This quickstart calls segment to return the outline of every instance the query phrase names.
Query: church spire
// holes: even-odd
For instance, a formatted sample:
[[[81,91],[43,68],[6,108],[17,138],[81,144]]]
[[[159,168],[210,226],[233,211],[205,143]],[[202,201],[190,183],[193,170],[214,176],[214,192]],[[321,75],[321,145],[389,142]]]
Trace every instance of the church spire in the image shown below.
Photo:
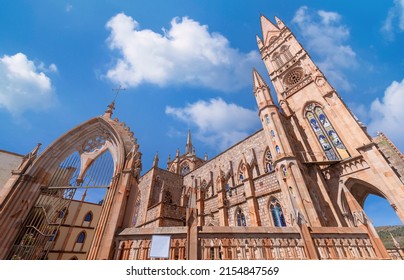
[[[278,35],[280,32],[279,28],[275,25],[263,15],[261,15],[260,19],[262,32],[263,36],[264,45],[268,45],[268,41],[271,37],[275,36],[279,36]]]
[[[188,133],[186,145],[186,149],[185,154],[193,154],[194,149],[193,148],[191,137],[191,133],[189,129]]]
[[[254,67],[253,72],[253,92],[256,98],[257,103],[260,109],[268,105],[272,105],[274,104],[273,99],[270,93],[270,90],[268,86],[256,69]]]

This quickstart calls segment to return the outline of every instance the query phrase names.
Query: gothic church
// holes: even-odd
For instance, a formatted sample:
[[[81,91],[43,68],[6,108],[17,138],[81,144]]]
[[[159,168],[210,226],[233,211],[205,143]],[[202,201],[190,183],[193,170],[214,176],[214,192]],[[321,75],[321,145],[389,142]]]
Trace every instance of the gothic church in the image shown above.
[[[256,70],[252,71],[252,97],[257,100],[262,129],[253,134],[210,160],[197,156],[189,132],[184,154],[177,151],[175,158],[169,159],[166,168],[160,168],[157,154],[151,168],[141,176],[142,162],[139,144],[130,129],[116,118],[112,118],[114,107],[113,102],[102,116],[92,118],[64,134],[38,155],[38,147],[21,159],[21,164],[14,169],[0,190],[0,259],[109,259],[142,260],[151,258],[152,241],[154,236],[169,236],[168,258],[184,260],[275,259],[390,259],[395,257],[385,248],[363,209],[364,201],[369,194],[375,194],[387,199],[400,219],[404,222],[404,157],[384,134],[380,133],[375,139],[369,136],[365,128],[355,117],[289,29],[280,19],[275,18],[275,24],[261,15],[262,38],[257,36],[258,47],[276,92],[279,108],[275,103],[270,89]],[[87,202],[86,198],[91,191],[103,194],[98,202]]]

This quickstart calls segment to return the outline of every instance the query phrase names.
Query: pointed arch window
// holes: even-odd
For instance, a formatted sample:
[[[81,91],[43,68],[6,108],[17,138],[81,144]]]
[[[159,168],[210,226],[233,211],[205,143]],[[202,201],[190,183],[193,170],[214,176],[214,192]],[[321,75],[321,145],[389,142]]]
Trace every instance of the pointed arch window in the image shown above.
[[[275,148],[278,155],[279,153],[280,155],[281,151],[278,145],[277,144]]]
[[[268,148],[267,147],[267,151],[265,153],[265,157],[264,161],[265,171],[267,173],[274,171],[273,160],[272,155]]]
[[[266,113],[265,118],[265,119],[268,125],[270,123],[270,119],[268,115]]]
[[[310,104],[310,105],[306,107],[306,116],[309,122],[311,127],[315,134],[328,160],[335,160],[344,159],[350,157],[350,156],[348,151],[335,131],[335,130],[320,106],[314,104]]]
[[[238,178],[239,184],[242,184],[244,179],[245,179],[245,172],[244,174],[245,167],[243,162],[240,162],[238,170]]]
[[[282,67],[283,63],[282,59],[280,54],[276,52],[272,57],[272,59],[278,68]]]
[[[283,176],[283,177],[287,177],[288,173],[287,175],[287,169],[285,165],[282,165],[281,168]]]
[[[86,222],[91,222],[93,218],[93,215],[91,211],[90,211],[85,215],[84,220]]]
[[[244,173],[241,171],[240,170],[239,177],[240,181],[242,182],[244,179]]]
[[[229,197],[232,197],[232,191],[230,186],[229,183],[226,183],[225,187],[226,193]]]
[[[190,172],[190,168],[188,162],[184,162],[181,167],[180,172],[181,175],[184,176]]]
[[[80,243],[80,244],[84,243],[86,236],[85,232],[83,230],[82,233],[81,231],[77,237],[76,242],[76,243]]]
[[[271,132],[271,137],[274,138],[275,137],[275,133],[272,129],[271,131],[270,134]]]
[[[237,222],[237,226],[246,226],[246,221],[245,216],[242,210],[238,208],[236,216]]]
[[[286,224],[282,208],[279,202],[276,198],[272,198],[270,202],[270,210],[275,227],[286,227]]]
[[[291,59],[292,59],[292,55],[290,51],[289,46],[283,45],[280,50],[281,53],[287,62],[288,61]]]

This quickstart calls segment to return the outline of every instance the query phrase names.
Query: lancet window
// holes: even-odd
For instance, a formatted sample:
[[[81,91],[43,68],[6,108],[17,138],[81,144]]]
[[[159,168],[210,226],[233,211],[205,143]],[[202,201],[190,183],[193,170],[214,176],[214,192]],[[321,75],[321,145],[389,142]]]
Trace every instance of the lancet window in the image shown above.
[[[281,205],[277,199],[273,197],[270,202],[270,210],[274,224],[277,227],[285,227],[286,225],[286,224],[284,216]]]
[[[80,233],[77,237],[76,242],[77,243],[84,243],[86,236],[85,232],[83,231],[81,232]]]
[[[281,56],[279,53],[275,53],[272,57],[272,59],[275,63],[278,68],[281,67],[282,67],[283,63]]]
[[[284,57],[286,61],[289,61],[292,57],[292,55],[290,51],[289,46],[285,45],[283,45],[280,50],[281,53]]]
[[[323,149],[328,160],[336,160],[348,158],[350,156],[346,148],[337,134],[335,130],[320,106],[314,104],[310,104],[306,109],[306,116],[322,148]]]
[[[246,221],[245,216],[242,210],[238,208],[236,216],[237,222],[237,226],[246,226]]]
[[[88,212],[84,218],[84,221],[87,222],[91,222],[93,218],[93,215],[91,211],[89,212]]]

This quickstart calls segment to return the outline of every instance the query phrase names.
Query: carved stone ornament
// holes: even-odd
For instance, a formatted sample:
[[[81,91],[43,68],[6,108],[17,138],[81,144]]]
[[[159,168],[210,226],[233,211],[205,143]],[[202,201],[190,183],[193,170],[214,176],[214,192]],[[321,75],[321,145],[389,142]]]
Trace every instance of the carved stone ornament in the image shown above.
[[[88,153],[93,152],[102,148],[105,144],[107,140],[104,136],[100,135],[98,135],[90,138],[85,141],[82,146],[82,151]]]
[[[288,86],[290,87],[295,85],[300,82],[303,78],[304,76],[304,72],[302,68],[301,67],[297,67],[287,72],[289,73],[286,73],[283,79],[283,83]]]

